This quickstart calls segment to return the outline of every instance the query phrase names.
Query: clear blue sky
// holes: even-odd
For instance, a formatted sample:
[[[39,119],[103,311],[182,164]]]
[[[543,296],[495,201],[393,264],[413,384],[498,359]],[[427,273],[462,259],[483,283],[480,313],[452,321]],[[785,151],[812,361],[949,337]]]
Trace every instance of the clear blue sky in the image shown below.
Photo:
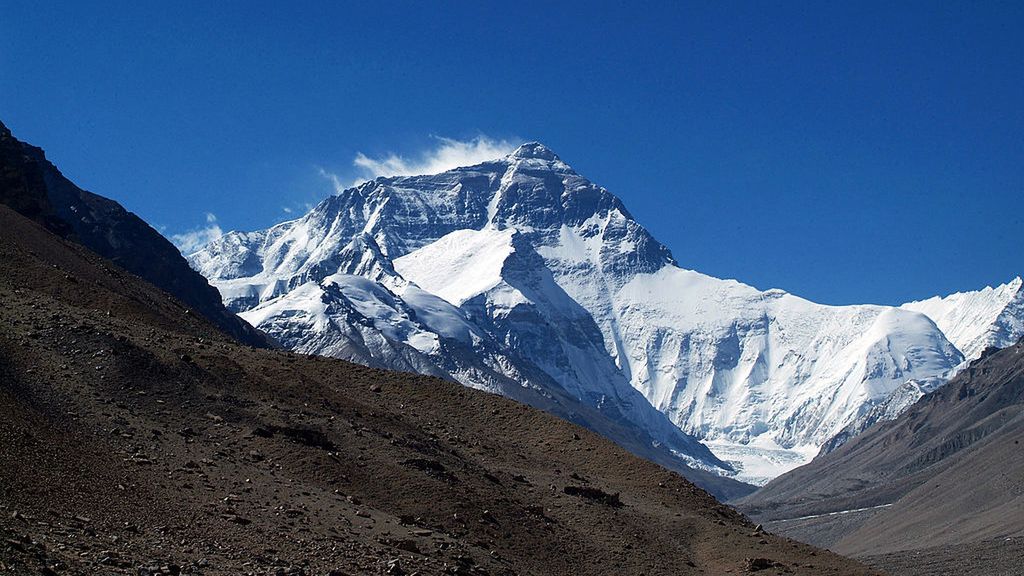
[[[466,2],[69,2],[60,7],[0,0],[0,117],[20,138],[42,146],[65,173],[85,188],[115,198],[169,234],[204,225],[207,211],[226,229],[265,228],[333,192],[321,169],[355,179],[353,159],[359,151],[376,158],[393,152],[413,159],[444,137],[543,141],[583,174],[621,196],[634,215],[670,248],[683,266],[767,288],[776,287],[826,303],[893,302],[1006,281],[1024,271],[1024,2],[927,2],[896,8],[889,2],[670,2],[639,7],[636,3]]]

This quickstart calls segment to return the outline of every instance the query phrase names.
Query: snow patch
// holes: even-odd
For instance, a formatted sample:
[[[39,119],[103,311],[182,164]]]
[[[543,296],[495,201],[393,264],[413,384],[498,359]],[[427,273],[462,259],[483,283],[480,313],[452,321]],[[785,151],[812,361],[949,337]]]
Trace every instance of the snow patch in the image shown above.
[[[458,230],[394,261],[395,270],[405,278],[456,306],[502,283],[502,270],[505,260],[513,253],[512,238],[517,233],[515,229],[498,230],[493,228],[486,228],[482,230]]]

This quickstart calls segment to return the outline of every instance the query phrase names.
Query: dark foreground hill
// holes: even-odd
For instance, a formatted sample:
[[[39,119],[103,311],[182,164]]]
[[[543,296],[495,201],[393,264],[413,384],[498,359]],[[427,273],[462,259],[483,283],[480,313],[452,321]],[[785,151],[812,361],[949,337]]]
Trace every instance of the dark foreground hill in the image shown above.
[[[47,159],[42,149],[19,140],[0,122],[0,204],[5,204],[28,218],[40,223],[53,233],[84,246],[175,296],[221,329],[244,343],[260,346],[269,345],[267,337],[226,309],[221,302],[220,295],[199,273],[195,272],[172,244],[144,221],[113,200],[82,190],[67,178]]]
[[[0,205],[0,565],[0,573],[31,574],[719,574],[755,571],[765,574],[867,574],[871,571],[845,558],[757,530],[754,525],[678,475],[636,457],[584,429],[509,400],[434,378],[371,369],[344,362],[239,346],[176,299]]]
[[[877,424],[835,451],[774,480],[758,492],[737,502],[740,508],[777,531],[849,554],[860,556],[887,554],[883,562],[902,573],[1019,574],[1024,570],[1024,344],[1018,344],[983,357],[941,389],[926,396],[896,420]],[[941,571],[934,567],[943,557],[950,561]],[[912,570],[913,565],[933,567],[920,573]]]

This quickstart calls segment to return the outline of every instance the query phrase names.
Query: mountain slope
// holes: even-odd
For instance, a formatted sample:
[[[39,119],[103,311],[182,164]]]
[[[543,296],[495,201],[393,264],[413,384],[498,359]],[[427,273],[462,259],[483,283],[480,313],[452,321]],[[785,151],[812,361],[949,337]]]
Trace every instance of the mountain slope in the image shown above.
[[[945,386],[925,396],[893,421],[876,424],[835,451],[778,478],[738,504],[761,521],[775,521],[771,527],[847,553],[868,554],[981,541],[987,539],[1024,536],[1024,461],[1020,458],[1024,429],[1024,344],[1020,343],[978,359]],[[788,522],[779,520],[882,506],[860,513]]]
[[[967,360],[973,360],[981,356],[982,352],[989,348],[1002,348],[1015,344],[1024,334],[1024,281],[1018,277],[1009,282],[994,288],[988,287],[978,291],[957,293],[942,297],[937,296],[926,300],[903,304],[901,308],[926,314],[934,321],[947,337],[964,355]]]
[[[270,345],[265,336],[225,309],[218,292],[200,275],[193,270],[175,247],[147,224],[114,201],[82,190],[62,175],[56,167],[46,159],[43,150],[17,140],[6,127],[0,122],[0,202],[47,227],[50,231],[81,244],[114,262],[125,269],[160,287],[189,305],[193,310],[206,317],[227,333],[245,343],[260,346]]]
[[[400,300],[409,283],[451,304],[482,338],[466,349],[494,369],[491,374],[441,365],[433,351],[418,346],[430,340],[421,332],[389,332],[371,319],[364,321],[387,340],[371,361],[361,360],[352,346],[329,343],[352,340],[347,327],[323,331],[321,350],[357,361],[388,363],[398,341],[433,359],[433,365],[464,384],[510,393],[492,382],[504,378],[517,386],[571,399],[580,405],[610,413],[619,424],[641,430],[691,464],[730,473],[729,466],[695,451],[693,442],[665,424],[706,441],[747,480],[762,482],[811,458],[819,446],[907,381],[941,375],[962,361],[962,356],[927,316],[908,310],[877,306],[824,307],[774,289],[764,292],[734,281],[716,279],[678,267],[670,252],[635,221],[618,198],[582,177],[545,146],[529,142],[505,158],[429,176],[379,178],[327,199],[305,216],[260,232],[228,234],[188,258],[221,291],[229,307],[274,334],[301,332],[274,300],[287,299],[289,310],[311,308],[296,301],[320,298],[314,290],[296,294],[299,287],[354,268],[356,262],[375,262],[358,274],[379,283]],[[422,321],[422,330],[439,333]],[[401,358],[403,369],[416,364]],[[283,313],[265,314],[272,306]]]
[[[756,531],[750,523],[674,473],[637,458],[586,430],[509,400],[430,377],[375,370],[337,360],[239,346],[177,300],[78,245],[60,239],[4,206],[0,206],[0,383],[0,564],[10,573],[113,574],[339,574],[690,574],[735,572],[767,564],[802,574],[870,574],[869,570],[836,555]]]
[[[923,379],[910,380],[895,390],[885,399],[852,421],[822,446],[822,453],[828,453],[878,422],[894,419],[924,395],[943,385],[970,362],[980,358],[991,351],[1012,345],[1024,336],[1024,291],[1019,277],[995,288],[987,287],[978,291],[960,293],[904,304],[901,308],[920,312],[929,316],[965,357],[965,361],[946,373]]]

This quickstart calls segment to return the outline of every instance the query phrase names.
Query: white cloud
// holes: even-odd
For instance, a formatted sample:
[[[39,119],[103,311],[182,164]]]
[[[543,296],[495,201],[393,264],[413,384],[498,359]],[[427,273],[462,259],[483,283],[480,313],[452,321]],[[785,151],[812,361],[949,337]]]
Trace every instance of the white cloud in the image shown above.
[[[194,252],[206,244],[222,236],[224,233],[217,223],[217,217],[211,213],[205,213],[206,226],[195,228],[180,234],[175,234],[170,236],[170,240],[174,243],[183,254],[189,254]]]
[[[356,181],[360,182],[380,176],[395,176],[437,174],[457,167],[474,165],[489,160],[501,158],[514,150],[517,144],[506,140],[496,140],[482,135],[467,141],[463,141],[441,137],[436,137],[438,145],[422,152],[413,158],[404,157],[393,153],[377,158],[371,158],[360,152],[353,161],[353,165],[358,169],[362,177]],[[335,175],[321,171],[322,175],[332,180],[336,190],[341,191],[343,188]]]

